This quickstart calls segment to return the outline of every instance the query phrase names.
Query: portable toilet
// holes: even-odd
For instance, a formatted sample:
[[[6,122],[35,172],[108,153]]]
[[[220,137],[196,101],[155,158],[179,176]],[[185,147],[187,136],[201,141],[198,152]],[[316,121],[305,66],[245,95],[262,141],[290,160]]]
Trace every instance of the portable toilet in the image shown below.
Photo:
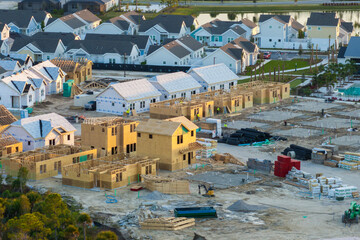
[[[68,80],[64,83],[63,84],[63,96],[66,97],[71,97],[71,90],[73,83],[74,85],[74,80],[70,79]]]

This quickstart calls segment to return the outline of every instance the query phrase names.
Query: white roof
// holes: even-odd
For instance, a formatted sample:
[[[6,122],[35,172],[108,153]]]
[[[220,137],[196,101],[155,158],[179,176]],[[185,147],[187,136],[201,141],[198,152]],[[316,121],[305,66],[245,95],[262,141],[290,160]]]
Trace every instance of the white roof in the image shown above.
[[[77,131],[76,130],[65,118],[55,113],[51,113],[47,114],[21,119],[11,124],[11,126],[20,126],[24,128],[34,139],[40,138],[44,138],[54,129],[61,131],[65,130],[67,132]],[[41,125],[40,123],[41,120]]]
[[[19,63],[18,61],[14,60],[0,60],[0,66],[6,70],[7,71],[14,71],[16,67]]]
[[[43,83],[44,79],[40,77],[32,72],[28,70],[24,70],[24,71],[18,74],[14,74],[4,78],[4,79],[0,80],[5,83],[12,88],[22,94],[25,86],[25,84],[31,84],[35,89],[40,88]]]
[[[195,80],[197,75],[199,77],[208,84],[210,85],[218,83],[230,81],[234,81],[239,79],[239,77],[224,64],[220,63],[221,64],[212,65],[201,67],[195,68],[189,71],[189,74],[195,77]]]
[[[30,70],[40,77],[47,81],[47,82],[51,82],[57,79],[57,78],[60,73],[64,76],[67,75],[60,68],[48,60],[44,62],[43,62],[31,67]]]
[[[201,88],[201,85],[190,75],[186,73],[182,72],[176,72],[172,73],[156,76],[153,78],[148,80],[153,84],[153,85],[159,89],[163,89],[168,92],[171,93],[189,90]]]
[[[156,97],[161,96],[161,93],[146,79],[138,79],[140,80],[136,80],[114,84],[110,85],[109,88],[113,88],[118,94],[122,96],[125,100],[130,101],[147,98]]]

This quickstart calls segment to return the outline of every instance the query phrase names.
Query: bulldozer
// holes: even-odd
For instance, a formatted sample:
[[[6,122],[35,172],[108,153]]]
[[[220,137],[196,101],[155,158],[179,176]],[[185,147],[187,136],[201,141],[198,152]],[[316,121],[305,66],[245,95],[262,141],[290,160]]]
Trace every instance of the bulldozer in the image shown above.
[[[200,195],[201,193],[201,188],[203,187],[205,191],[205,192],[206,193],[201,196],[208,197],[215,197],[214,192],[214,187],[213,185],[209,185],[208,187],[204,184],[200,184],[198,185],[199,193]]]
[[[359,221],[360,209],[360,205],[356,203],[358,202],[353,201],[352,203],[351,201],[350,207],[349,209],[345,211],[343,216],[342,217],[342,222],[346,224],[347,223],[358,223]]]

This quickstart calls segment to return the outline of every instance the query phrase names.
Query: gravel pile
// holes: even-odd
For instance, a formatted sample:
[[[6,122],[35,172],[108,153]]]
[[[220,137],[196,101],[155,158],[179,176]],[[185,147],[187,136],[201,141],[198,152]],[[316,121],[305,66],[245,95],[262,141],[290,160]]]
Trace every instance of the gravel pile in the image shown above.
[[[253,212],[260,211],[268,208],[264,206],[254,205],[250,205],[241,200],[239,200],[227,208],[228,210],[236,212]]]

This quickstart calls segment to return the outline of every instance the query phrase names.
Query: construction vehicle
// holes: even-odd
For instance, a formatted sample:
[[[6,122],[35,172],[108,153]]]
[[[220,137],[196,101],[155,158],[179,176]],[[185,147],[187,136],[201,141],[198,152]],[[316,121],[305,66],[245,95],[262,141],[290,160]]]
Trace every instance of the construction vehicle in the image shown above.
[[[205,191],[205,192],[206,193],[201,196],[208,197],[215,197],[214,192],[214,187],[213,185],[209,185],[209,187],[207,187],[207,186],[203,184],[199,184],[198,186],[199,190],[199,194],[201,194],[201,188],[203,187]]]
[[[347,223],[358,223],[359,221],[360,209],[360,205],[356,203],[358,202],[353,201],[352,203],[351,201],[350,207],[349,209],[345,211],[344,215],[342,217],[342,222],[346,224]]]

